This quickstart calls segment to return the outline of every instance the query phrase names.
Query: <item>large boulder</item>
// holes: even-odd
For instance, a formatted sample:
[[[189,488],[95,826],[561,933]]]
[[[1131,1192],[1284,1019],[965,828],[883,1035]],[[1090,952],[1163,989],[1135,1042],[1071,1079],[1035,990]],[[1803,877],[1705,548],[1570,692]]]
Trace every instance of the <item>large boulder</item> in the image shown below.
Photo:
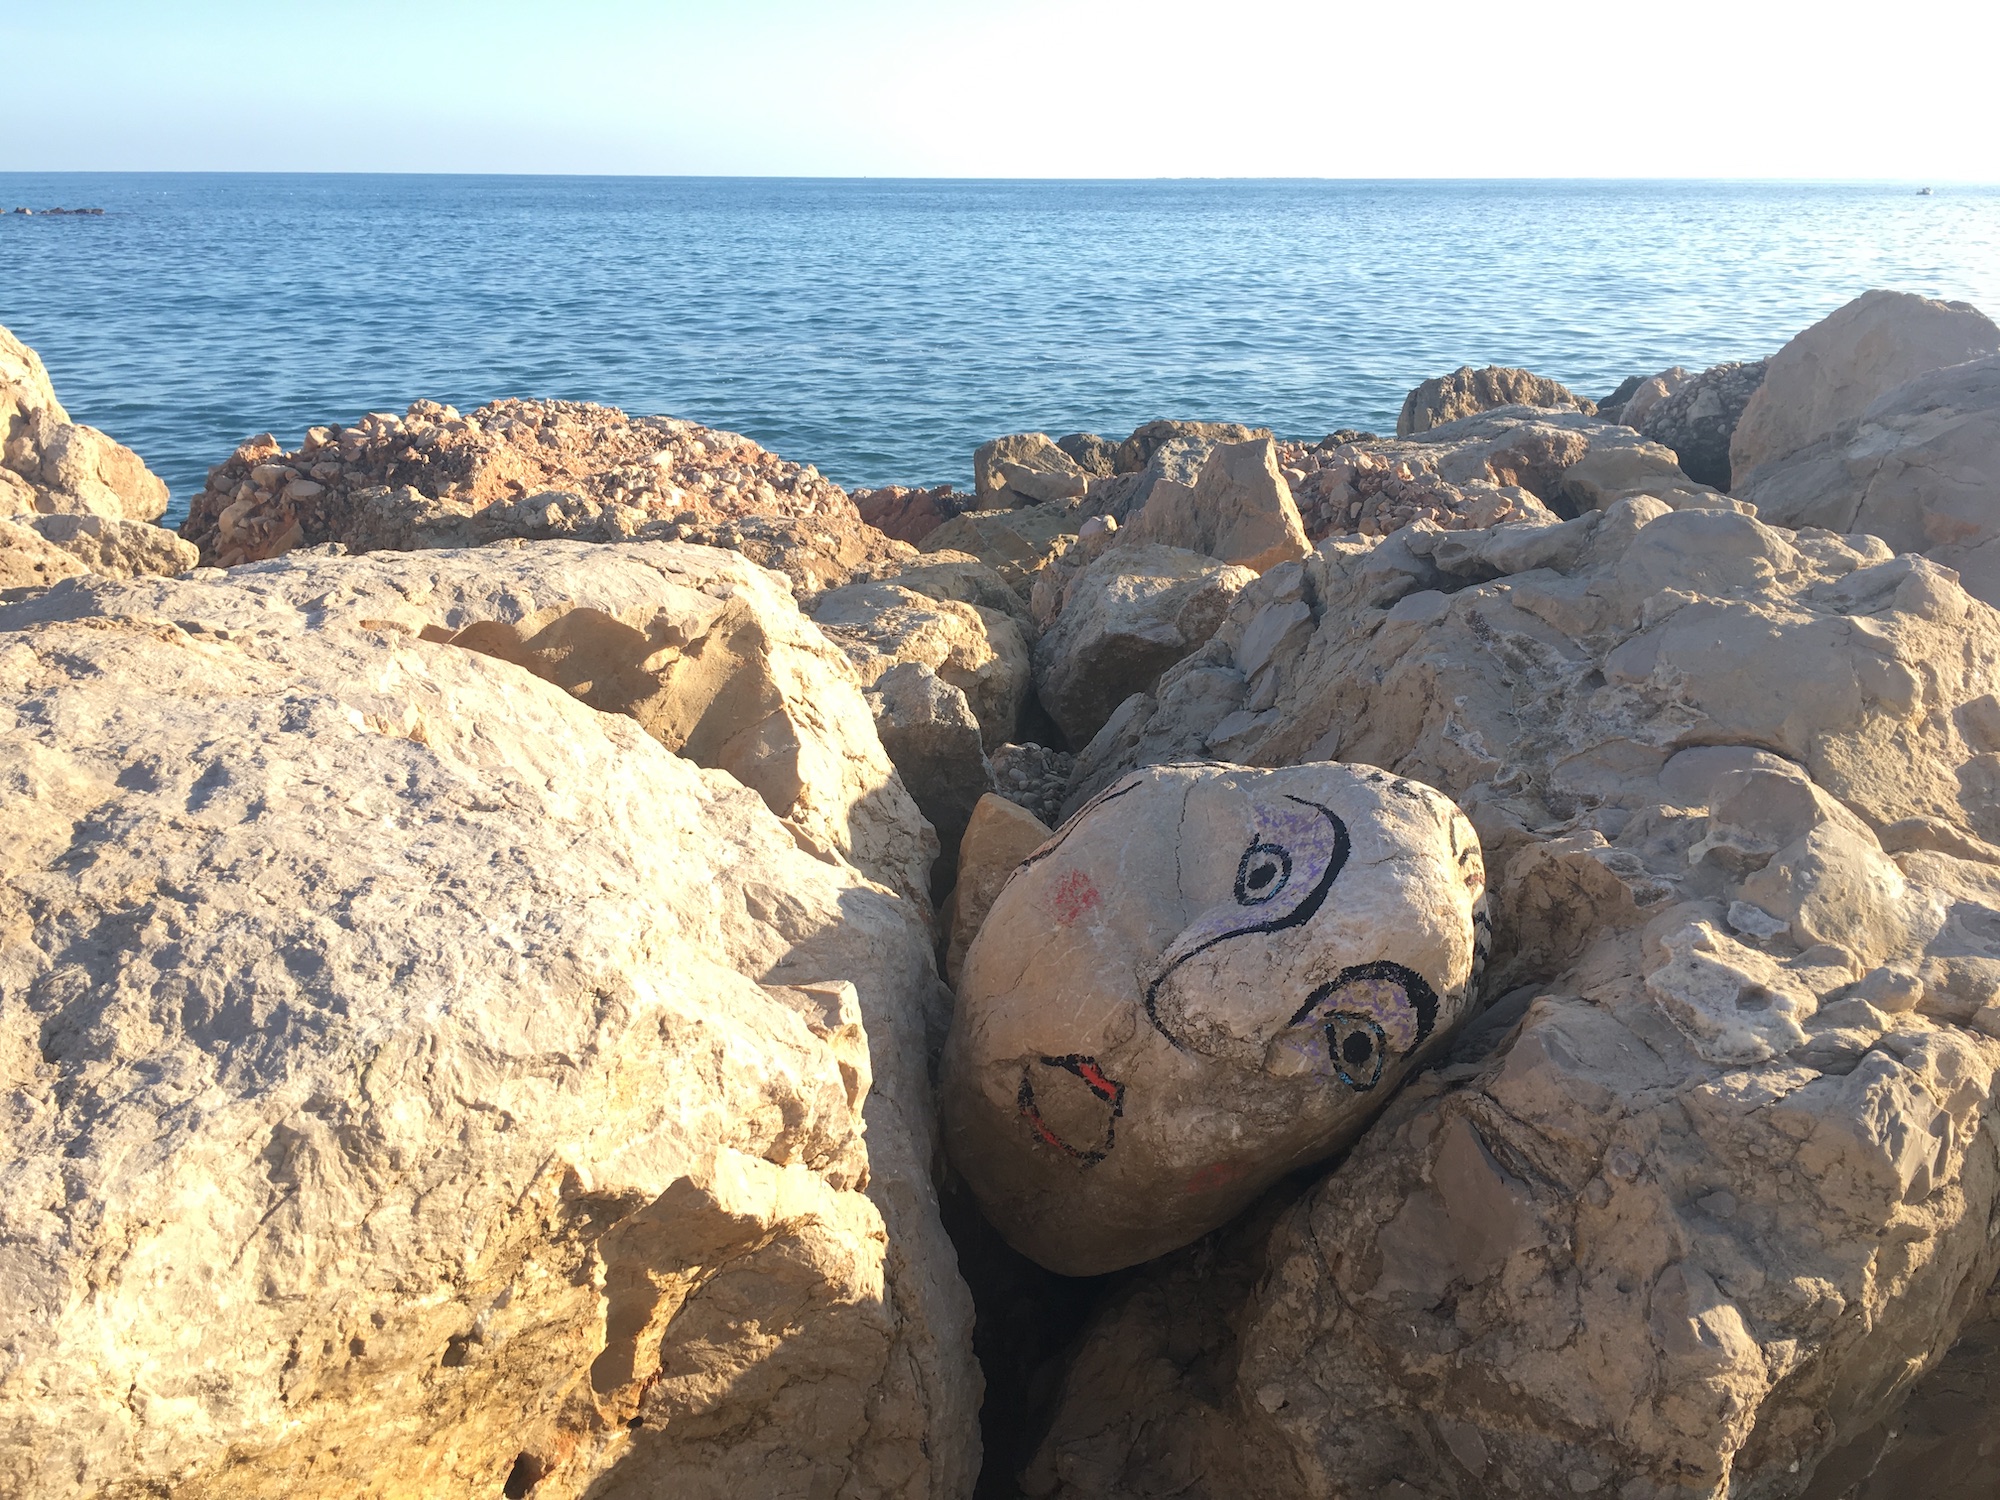
[[[1948,1348],[2000,1265],[1990,1226],[2000,1208],[2000,811],[2000,619],[1940,568],[1866,537],[1780,530],[1723,505],[1682,510],[1641,497],[1557,526],[1418,532],[1376,544],[1336,543],[1249,586],[1212,642],[1142,699],[1103,775],[1227,743],[1230,760],[1271,768],[1334,757],[1374,762],[1456,799],[1479,832],[1495,894],[1494,1013],[1482,1046],[1423,1079],[1263,1239],[1239,1309],[1169,1377],[1128,1387],[1148,1407],[1109,1419],[1098,1393],[1074,1381],[1052,1428],[1042,1494],[1268,1496],[1393,1493],[1762,1500],[1801,1495],[1828,1456],[1876,1427]],[[1146,1490],[1127,1477],[1166,1472],[1177,1431],[1227,1438],[1201,1482]],[[1265,674],[1272,707],[1249,730],[1195,681]],[[1111,1323],[1087,1341],[1078,1370],[1133,1369],[1145,1351]]]
[[[166,511],[168,488],[133,452],[97,429],[73,422],[55,395],[39,356],[4,328],[0,328],[0,474],[0,513],[87,514],[113,520],[153,521]]]
[[[575,542],[513,543],[470,550],[341,557],[301,555],[231,570],[228,586],[202,581],[140,581],[119,589],[80,581],[21,608],[20,619],[78,618],[114,608],[169,620],[205,619],[228,629],[288,628],[296,618],[361,620],[506,659],[575,694],[594,709],[630,716],[666,748],[702,765],[726,771],[756,792],[804,846],[842,860],[923,908],[937,846],[875,733],[856,673],[844,653],[800,615],[781,579],[721,550],[662,543],[598,548]]]
[[[1147,691],[1162,671],[1204,643],[1222,621],[1237,593],[1257,575],[1252,570],[1184,550],[1160,546],[1112,547],[1072,578],[1056,615],[1033,649],[1035,679],[1041,703],[1072,745],[1085,744],[1126,697]]]
[[[1561,384],[1516,367],[1487,367],[1476,370],[1464,365],[1451,374],[1427,380],[1408,393],[1399,414],[1395,434],[1402,439],[1482,412],[1517,406],[1595,415],[1594,403],[1576,396]]]
[[[2000,328],[1972,305],[1877,289],[1866,292],[1795,336],[1769,362],[1763,382],[1744,409],[1729,443],[1731,472],[1739,478],[1832,434],[1842,423],[1859,417],[1887,392],[1929,371],[2000,353]]]
[[[1832,435],[1750,472],[1738,481],[1737,492],[1757,505],[1760,515],[1777,524],[1870,533],[1899,551],[1920,553],[1958,572],[1966,589],[1989,603],[2000,603],[2000,391],[2000,356],[1929,372],[1885,394],[1857,419],[1842,424]]]
[[[894,582],[853,584],[818,595],[812,606],[813,621],[846,651],[867,686],[898,663],[918,663],[965,694],[986,743],[996,746],[1014,740],[1032,680],[1028,648],[1012,615],[980,605],[932,598]]]
[[[1267,438],[1240,443],[1216,445],[1208,454],[1192,487],[1164,479],[1153,485],[1141,509],[1121,536],[1121,542],[1178,547],[1262,572],[1282,562],[1303,557],[1310,548],[1286,479],[1279,472],[1274,442]]]
[[[1283,1174],[1333,1153],[1355,1136],[1412,1065],[1443,1042],[1472,1007],[1484,884],[1474,831],[1443,796],[1364,766],[1308,765],[1277,771],[1181,766],[1138,773],[1104,792],[1012,874],[967,953],[942,1074],[948,1152],[990,1221],[1020,1252],[1064,1275],[1097,1275],[1172,1251],[1225,1221]]]
[[[1174,442],[1194,442],[1207,445],[1245,442],[1273,436],[1271,429],[1249,427],[1238,423],[1177,419],[1158,419],[1139,426],[1119,445],[1115,467],[1118,473],[1137,472],[1146,469],[1160,448]]]
[[[979,446],[974,453],[975,503],[978,509],[1005,509],[1071,499],[1084,493],[1088,477],[1086,470],[1043,433],[1026,433],[999,437]]]
[[[0,1179],[0,1491],[47,1497],[173,1492],[218,1497],[739,1495],[967,1497],[979,1462],[969,1304],[937,1220],[924,1057],[937,988],[922,914],[837,859],[812,856],[757,794],[496,654],[420,638],[377,565],[320,559],[296,599],[282,588],[285,565],[206,585],[77,581],[0,612],[7,840],[0,868],[0,1017],[11,1099]],[[722,604],[688,587],[660,609],[697,627]],[[554,624],[578,644],[616,622],[580,609]]]
[[[1765,378],[1766,361],[1734,362],[1711,367],[1690,379],[1663,382],[1672,386],[1628,422],[1647,438],[1669,450],[1691,480],[1720,490],[1731,487],[1730,443],[1743,411]]]

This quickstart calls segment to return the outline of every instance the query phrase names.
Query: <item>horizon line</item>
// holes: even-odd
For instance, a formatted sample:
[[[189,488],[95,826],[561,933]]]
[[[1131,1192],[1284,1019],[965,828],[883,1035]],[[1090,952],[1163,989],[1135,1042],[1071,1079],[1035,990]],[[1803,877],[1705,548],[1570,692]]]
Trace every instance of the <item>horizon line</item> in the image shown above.
[[[812,182],[1035,184],[1267,184],[1290,183],[1359,184],[1625,184],[1819,185],[1824,186],[1917,185],[1984,188],[2000,186],[2000,179],[1897,177],[1595,175],[1529,176],[1361,175],[1357,176],[1168,174],[1141,176],[962,176],[853,173],[787,173],[432,170],[389,168],[34,168],[0,167],[0,179],[40,176],[151,177],[177,176],[230,177],[353,177],[486,178],[530,180]]]

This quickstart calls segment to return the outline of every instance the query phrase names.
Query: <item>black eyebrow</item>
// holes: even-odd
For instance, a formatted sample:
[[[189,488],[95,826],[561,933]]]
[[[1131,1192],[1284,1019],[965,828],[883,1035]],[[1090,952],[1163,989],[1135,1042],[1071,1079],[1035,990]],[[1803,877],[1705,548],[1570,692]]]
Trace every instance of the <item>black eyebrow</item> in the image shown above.
[[[1316,810],[1325,817],[1335,831],[1335,847],[1326,870],[1305,899],[1286,916],[1228,931],[1199,945],[1173,962],[1148,985],[1144,999],[1144,1007],[1150,1023],[1178,1050],[1189,1050],[1160,1021],[1156,1008],[1157,991],[1169,976],[1186,962],[1222,942],[1260,933],[1273,933],[1304,924],[1317,914],[1336,877],[1344,867],[1352,847],[1347,826],[1332,810],[1309,800],[1286,794],[1285,800]]]

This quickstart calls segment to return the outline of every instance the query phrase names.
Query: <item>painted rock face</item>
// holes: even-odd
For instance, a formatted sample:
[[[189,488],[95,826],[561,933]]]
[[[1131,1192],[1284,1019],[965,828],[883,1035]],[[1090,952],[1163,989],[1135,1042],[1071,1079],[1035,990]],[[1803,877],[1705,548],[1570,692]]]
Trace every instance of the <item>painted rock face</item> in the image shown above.
[[[1395,1083],[1468,1015],[1477,960],[1485,945],[1484,880],[1476,835],[1451,802],[1436,791],[1365,766],[1315,764],[1271,770],[1212,765],[1155,767],[1132,775],[1095,798],[1011,876],[966,957],[943,1075],[948,1150],[991,1220],[1017,1249],[1058,1273],[1097,1274],[1167,1253],[1225,1221],[1281,1175],[1345,1146],[1389,1096]]]

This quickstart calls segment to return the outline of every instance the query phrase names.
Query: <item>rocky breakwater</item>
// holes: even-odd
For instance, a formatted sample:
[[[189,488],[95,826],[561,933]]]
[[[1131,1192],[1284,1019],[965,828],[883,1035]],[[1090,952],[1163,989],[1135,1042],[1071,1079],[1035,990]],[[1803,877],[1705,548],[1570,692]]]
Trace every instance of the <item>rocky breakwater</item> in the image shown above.
[[[968,1303],[938,1222],[928,1067],[945,1018],[919,882],[929,834],[874,741],[852,670],[769,577],[727,553],[671,544],[614,548],[548,543],[409,556],[288,558],[191,580],[69,581],[0,610],[8,841],[0,871],[0,1018],[12,1089],[0,1201],[0,1489],[20,1496],[691,1495],[964,1497],[978,1468]]]
[[[196,563],[196,550],[152,523],[167,509],[168,490],[135,453],[94,428],[73,422],[56,396],[43,363],[33,351],[0,326],[0,591],[41,587],[65,577],[91,572],[113,577],[181,573]]]
[[[1871,538],[1773,529],[1725,503],[1676,511],[1643,496],[1563,523],[1332,545],[1247,587],[1206,649],[1167,676],[1102,773],[1205,753],[1223,730],[1233,760],[1272,767],[1331,757],[1372,762],[1455,797],[1479,831],[1496,899],[1492,1029],[1451,1066],[1420,1079],[1353,1153],[1239,1254],[1257,1265],[1166,1378],[1115,1308],[1082,1358],[1029,1487],[1034,1494],[1376,1494],[1399,1482],[1441,1494],[1796,1495],[1844,1442],[1870,1430],[1949,1344],[2000,1265],[1994,1085],[2000,1066],[2000,851],[1987,770],[2000,621],[1942,570]],[[1246,681],[1245,664],[1275,675],[1274,705],[1253,729],[1227,728],[1228,696],[1175,691],[1195,675]],[[1213,1259],[1169,1262],[1137,1297],[1199,1298]],[[1197,1450],[1231,1483],[1189,1489]]]
[[[792,577],[803,592],[824,588],[897,554],[893,543],[861,521],[846,493],[809,466],[785,461],[742,436],[667,417],[630,417],[614,408],[574,402],[503,400],[464,414],[434,402],[416,401],[403,416],[372,413],[350,427],[312,427],[297,450],[285,451],[271,435],[251,439],[213,471],[181,530],[200,547],[203,561],[225,566],[277,556],[298,547],[335,542],[354,552],[472,546],[507,537],[596,541],[687,540],[735,549]]]

